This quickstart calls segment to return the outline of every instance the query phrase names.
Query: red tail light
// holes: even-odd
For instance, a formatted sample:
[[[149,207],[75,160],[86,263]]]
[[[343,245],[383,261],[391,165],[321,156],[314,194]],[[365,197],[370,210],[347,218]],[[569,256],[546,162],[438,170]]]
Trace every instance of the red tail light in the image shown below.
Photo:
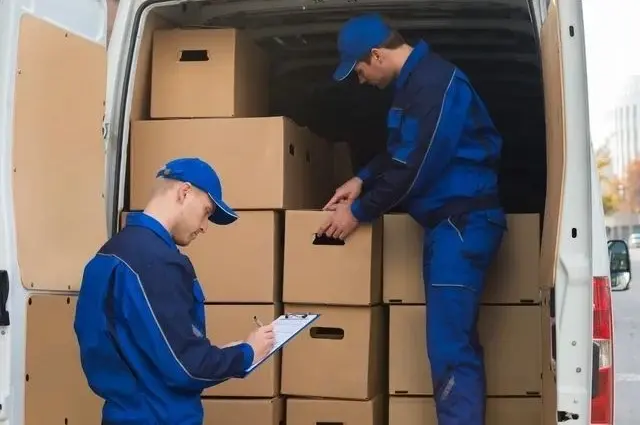
[[[591,424],[604,424],[609,425],[613,424],[614,406],[614,378],[613,355],[613,323],[610,281],[608,277],[594,277],[593,282],[593,340],[599,347],[599,353],[598,376],[593,377],[597,383],[597,387],[592,399]]]

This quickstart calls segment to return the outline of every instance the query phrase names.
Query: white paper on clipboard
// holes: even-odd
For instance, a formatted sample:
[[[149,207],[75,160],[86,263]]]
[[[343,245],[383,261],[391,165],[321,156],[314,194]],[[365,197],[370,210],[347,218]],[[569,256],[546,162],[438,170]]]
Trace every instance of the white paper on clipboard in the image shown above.
[[[274,327],[275,341],[274,345],[270,352],[264,357],[244,371],[248,373],[252,371],[269,358],[287,343],[294,338],[304,329],[320,317],[320,315],[318,314],[303,313],[305,314],[283,314],[272,322]]]

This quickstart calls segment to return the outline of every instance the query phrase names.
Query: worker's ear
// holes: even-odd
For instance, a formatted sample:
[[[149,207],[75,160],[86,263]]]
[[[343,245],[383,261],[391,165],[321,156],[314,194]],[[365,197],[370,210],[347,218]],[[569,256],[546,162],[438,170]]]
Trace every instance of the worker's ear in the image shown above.
[[[373,48],[371,52],[371,61],[374,62],[380,63],[383,61],[384,55],[382,49],[377,48]]]
[[[186,182],[180,182],[177,193],[177,199],[179,203],[183,203],[185,200],[187,196],[192,189],[192,187],[190,183]]]

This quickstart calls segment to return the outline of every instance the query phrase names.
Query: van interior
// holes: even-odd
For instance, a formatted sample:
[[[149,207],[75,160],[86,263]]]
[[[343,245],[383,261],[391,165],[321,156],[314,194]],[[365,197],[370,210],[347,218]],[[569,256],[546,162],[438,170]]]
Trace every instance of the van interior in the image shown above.
[[[379,7],[351,7],[323,5],[317,8],[286,7],[260,6],[261,2],[193,2],[154,9],[145,26],[136,77],[132,120],[149,119],[150,61],[153,28],[182,27],[214,28],[231,27],[245,30],[268,54],[270,66],[270,115],[288,117],[329,141],[347,141],[350,145],[354,168],[358,169],[369,161],[375,152],[384,147],[386,139],[386,117],[392,94],[392,87],[383,91],[370,86],[360,86],[355,76],[342,83],[334,82],[331,77],[337,62],[336,40],[339,26],[353,14],[368,11],[383,13],[412,45],[419,39],[427,40],[434,51],[451,61],[467,74],[479,94],[484,100],[504,140],[500,173],[501,199],[508,213],[544,212],[547,175],[544,96],[539,40],[526,0],[505,0],[497,2],[414,2],[379,2]]]
[[[542,400],[544,425],[556,424],[556,390],[553,357],[553,276],[557,249],[564,150],[561,95],[562,91],[557,14],[554,2],[549,8],[544,24],[536,23],[528,0],[474,1],[470,0],[444,1],[386,0],[337,2],[318,0],[304,7],[296,0],[239,0],[190,2],[153,9],[141,24],[137,36],[141,38],[134,78],[134,90],[129,121],[150,120],[151,59],[154,30],[179,27],[216,28],[232,27],[245,30],[270,58],[269,87],[270,115],[287,117],[330,142],[349,142],[354,171],[366,164],[378,150],[384,149],[386,134],[386,116],[393,92],[357,84],[356,77],[338,84],[331,79],[337,60],[336,42],[338,29],[349,17],[364,12],[380,12],[412,44],[421,38],[428,42],[433,50],[452,62],[468,75],[477,92],[483,98],[504,141],[500,171],[500,196],[508,214],[538,213],[541,220],[540,275],[541,335],[539,343],[543,368]],[[129,209],[126,200],[122,210]]]
[[[153,9],[144,25],[135,78],[131,120],[150,120],[151,56],[154,30],[179,27],[216,28],[234,27],[246,31],[268,55],[270,64],[269,87],[270,115],[288,117],[329,141],[349,143],[354,172],[369,161],[376,152],[384,148],[386,137],[386,116],[393,92],[359,84],[355,76],[339,84],[331,79],[337,60],[336,40],[339,27],[351,16],[365,12],[379,12],[412,44],[421,39],[427,41],[433,50],[452,62],[467,74],[478,93],[483,98],[504,141],[500,171],[500,195],[507,214],[537,213],[541,216],[542,251],[555,252],[560,196],[558,175],[562,165],[562,140],[557,140],[557,129],[547,129],[548,122],[560,128],[558,104],[560,78],[556,16],[552,6],[540,36],[528,0],[417,2],[412,0],[340,3],[317,1],[317,7],[301,7],[294,1],[267,2],[244,0],[231,2],[194,2]],[[551,329],[553,322],[551,277],[553,255],[542,255],[541,264],[542,339],[539,343],[543,361],[543,415],[545,424],[556,423],[556,412]]]

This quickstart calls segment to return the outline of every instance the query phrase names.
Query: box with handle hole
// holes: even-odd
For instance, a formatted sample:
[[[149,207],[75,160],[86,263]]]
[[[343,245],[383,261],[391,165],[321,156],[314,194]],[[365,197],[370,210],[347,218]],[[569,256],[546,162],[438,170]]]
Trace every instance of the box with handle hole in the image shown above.
[[[284,308],[285,313],[310,312],[320,314],[319,318],[284,348],[282,354],[281,393],[289,396],[318,397],[359,400],[368,400],[383,392],[382,381],[386,375],[385,361],[386,329],[382,307],[357,307],[335,306],[299,305],[286,304]]]
[[[315,234],[319,228],[331,213],[325,211],[295,210],[286,212],[285,218],[284,268],[283,279],[283,302],[288,303],[302,303],[336,305],[375,305],[380,303],[382,298],[381,269],[382,247],[382,232],[381,219],[371,224],[362,224],[344,241]]]
[[[152,118],[174,118],[251,117],[268,115],[268,60],[261,48],[257,46],[245,32],[230,28],[222,29],[167,29],[155,31],[153,41],[150,114]]]

